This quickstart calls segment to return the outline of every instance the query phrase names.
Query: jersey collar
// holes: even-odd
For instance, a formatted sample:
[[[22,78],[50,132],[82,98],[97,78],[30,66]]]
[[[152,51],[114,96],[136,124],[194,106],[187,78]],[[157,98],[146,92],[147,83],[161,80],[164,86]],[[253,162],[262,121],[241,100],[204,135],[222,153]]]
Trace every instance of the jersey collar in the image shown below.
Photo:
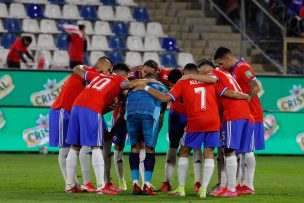
[[[232,67],[230,70],[230,72],[233,72],[235,68],[236,68],[239,63],[244,62],[245,62],[245,59],[244,58],[240,58]]]

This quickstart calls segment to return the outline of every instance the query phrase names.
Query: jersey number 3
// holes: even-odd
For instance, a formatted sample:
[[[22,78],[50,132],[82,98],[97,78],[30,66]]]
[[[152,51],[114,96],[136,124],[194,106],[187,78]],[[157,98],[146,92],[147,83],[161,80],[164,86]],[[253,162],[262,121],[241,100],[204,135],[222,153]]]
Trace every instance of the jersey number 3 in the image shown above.
[[[197,94],[201,94],[201,102],[200,106],[201,104],[201,109],[204,109],[202,110],[206,109],[206,91],[205,87],[198,87],[194,89],[195,93]]]
[[[111,82],[111,79],[107,78],[102,78],[96,77],[96,79],[95,77],[91,83],[90,83],[89,87],[93,88],[99,91],[103,89],[107,84]]]

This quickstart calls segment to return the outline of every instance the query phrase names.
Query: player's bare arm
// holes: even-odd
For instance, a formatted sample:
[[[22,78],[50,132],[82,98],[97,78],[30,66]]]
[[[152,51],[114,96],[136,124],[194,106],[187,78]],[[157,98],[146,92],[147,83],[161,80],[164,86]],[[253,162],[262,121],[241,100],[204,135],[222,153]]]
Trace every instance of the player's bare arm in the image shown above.
[[[250,100],[250,96],[247,94],[245,94],[243,93],[230,90],[226,90],[223,95],[224,96],[232,99],[243,100],[247,100],[249,102]]]
[[[168,95],[149,87],[150,86],[146,86],[142,89],[146,91],[154,97],[159,100],[163,102],[168,102],[172,100],[172,98]]]
[[[210,83],[212,84],[217,82],[219,80],[216,77],[211,75],[212,76],[206,75],[201,75],[189,74],[191,75],[187,75],[181,76],[183,77],[179,80],[183,80],[192,79],[206,83]]]
[[[260,90],[260,89],[256,80],[256,79],[252,80],[247,83],[249,84],[251,88],[249,93],[250,99],[250,100],[257,95],[257,94]]]
[[[78,65],[73,68],[73,73],[78,75],[79,76],[84,79],[86,70],[83,69],[83,65]]]
[[[125,90],[130,89],[132,89],[138,86],[145,86],[147,83],[154,82],[160,83],[156,80],[152,79],[137,79],[130,81],[126,81],[122,83],[121,88]]]

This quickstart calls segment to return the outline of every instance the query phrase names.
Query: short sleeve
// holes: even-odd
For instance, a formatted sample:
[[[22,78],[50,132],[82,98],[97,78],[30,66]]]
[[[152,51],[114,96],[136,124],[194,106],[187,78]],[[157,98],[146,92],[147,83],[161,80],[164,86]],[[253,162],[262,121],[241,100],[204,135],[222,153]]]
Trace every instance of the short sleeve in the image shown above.
[[[86,71],[84,77],[85,81],[90,81],[88,82],[92,81],[95,77],[102,75],[96,72],[88,71]]]
[[[130,81],[124,78],[121,78],[120,83],[120,87],[121,89],[125,89],[125,87],[129,82]]]
[[[174,101],[180,97],[181,97],[182,93],[182,81],[178,81],[173,87],[170,91],[171,92],[167,93],[171,98],[173,102]]]
[[[217,95],[222,96],[225,92],[226,90],[227,92],[228,88],[224,86],[220,83],[219,82],[214,84],[215,90]]]
[[[238,66],[237,70],[239,77],[246,83],[247,83],[252,80],[255,79],[256,79],[256,78],[252,69],[249,65],[243,65],[239,67]]]

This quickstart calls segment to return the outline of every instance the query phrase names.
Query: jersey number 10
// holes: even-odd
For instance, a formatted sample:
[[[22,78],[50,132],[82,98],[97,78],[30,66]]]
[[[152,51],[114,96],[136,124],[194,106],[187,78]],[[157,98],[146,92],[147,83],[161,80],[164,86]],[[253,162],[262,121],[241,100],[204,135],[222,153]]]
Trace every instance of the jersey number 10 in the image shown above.
[[[107,78],[105,78],[95,77],[90,84],[89,87],[93,88],[99,91],[103,89],[107,84],[111,82],[111,79]]]
[[[194,88],[195,93],[197,94],[201,94],[201,102],[200,106],[201,104],[201,109],[204,110],[206,109],[206,91],[205,87],[196,87],[198,88]]]

